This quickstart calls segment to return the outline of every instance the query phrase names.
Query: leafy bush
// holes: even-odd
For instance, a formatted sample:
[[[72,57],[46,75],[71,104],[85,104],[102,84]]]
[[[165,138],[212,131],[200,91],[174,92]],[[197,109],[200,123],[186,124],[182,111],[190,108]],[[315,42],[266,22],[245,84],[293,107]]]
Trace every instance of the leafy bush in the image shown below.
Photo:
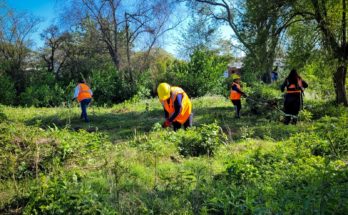
[[[248,151],[241,156],[230,161],[225,172],[215,176],[213,196],[207,198],[206,204],[212,213],[222,213],[229,214],[233,213],[264,214],[284,213],[297,214],[305,212],[310,214],[314,211],[321,213],[344,213],[347,209],[348,197],[343,187],[347,187],[347,180],[348,173],[345,162],[339,161],[331,161],[318,155],[312,156],[313,151],[306,148],[311,141],[310,136],[306,136],[307,143],[297,142],[297,148],[292,143],[293,139],[287,142],[268,148],[258,148]]]
[[[190,61],[188,63],[179,61],[175,61],[171,66],[167,74],[167,81],[171,84],[182,87],[186,91],[190,97],[196,97],[203,96],[208,93],[211,94],[217,94],[221,93],[225,91],[223,81],[223,73],[226,68],[228,61],[229,60],[219,56],[211,51],[196,49],[190,57]]]
[[[0,105],[0,123],[6,120],[7,120],[7,118],[6,114],[3,113],[4,106]]]
[[[31,177],[35,176],[35,173],[48,172],[52,169],[55,164],[61,165],[67,160],[84,155],[85,157],[92,151],[96,151],[101,148],[106,149],[101,146],[107,143],[103,135],[99,133],[88,133],[82,130],[79,132],[72,132],[67,129],[60,130],[56,128],[52,128],[47,131],[37,128],[33,128],[17,123],[0,123],[0,137],[3,141],[0,141],[0,151],[2,158],[0,161],[0,179],[12,178],[15,179],[22,179],[26,177]]]
[[[264,84],[255,84],[251,87],[246,89],[246,92],[248,96],[246,99],[247,106],[246,107],[250,113],[257,115],[262,115],[267,117],[265,118],[274,119],[279,119],[280,117],[281,112],[279,112],[279,109],[283,109],[282,108],[283,99],[280,97],[281,93],[279,90]]]
[[[103,205],[99,195],[94,191],[92,190],[91,186],[83,182],[83,178],[77,173],[72,173],[64,172],[66,173],[51,177],[41,176],[39,184],[35,186],[30,190],[30,194],[28,198],[28,202],[24,210],[24,214],[79,214],[83,211],[83,214],[102,214],[110,212],[107,205]]]
[[[20,95],[20,103],[23,105],[39,107],[58,106],[63,102],[65,101],[65,99],[66,95],[64,91],[58,84],[53,84],[55,85],[51,86],[47,84],[42,84],[44,85],[38,85],[30,86],[24,90],[26,91]]]
[[[0,104],[8,105],[15,104],[16,92],[13,81],[7,76],[5,75],[0,75],[0,96]]]
[[[186,131],[181,131],[178,135],[181,137],[179,145],[179,151],[181,155],[187,156],[214,155],[214,153],[220,144],[222,144],[226,141],[226,137],[221,128],[216,123],[212,123],[214,124],[203,125],[199,128],[189,129]]]
[[[126,80],[122,72],[120,71],[116,71],[111,65],[109,68],[103,71],[94,71],[91,78],[93,81],[91,87],[94,93],[94,100],[99,104],[105,104],[110,105],[113,103],[119,103],[129,99],[134,96],[136,92],[136,88],[130,82]]]

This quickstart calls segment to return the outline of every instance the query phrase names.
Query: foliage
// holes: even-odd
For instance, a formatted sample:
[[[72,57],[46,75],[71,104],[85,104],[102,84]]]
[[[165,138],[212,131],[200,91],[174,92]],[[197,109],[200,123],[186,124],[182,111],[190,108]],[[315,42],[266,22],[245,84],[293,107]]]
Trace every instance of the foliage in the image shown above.
[[[86,180],[79,174],[74,172],[70,173],[65,172],[62,174],[51,177],[41,176],[39,181],[40,183],[32,187],[27,201],[28,202],[22,214],[74,214],[82,212],[86,214],[107,214],[105,213],[114,214],[109,211],[108,206],[101,203],[98,194],[93,191],[91,186],[83,181]]]
[[[168,82],[174,85],[177,85],[181,87],[187,92],[190,97],[195,97],[202,96],[206,94],[213,94],[220,93],[224,91],[223,84],[223,73],[226,67],[228,59],[205,49],[196,49],[190,57],[190,61],[188,63],[184,62],[176,61],[171,66],[168,72],[167,77]]]
[[[306,100],[307,106],[297,125],[281,125],[279,121],[269,120],[267,113],[256,116],[243,111],[241,119],[234,119],[230,102],[220,96],[192,99],[195,115],[195,127],[175,132],[170,129],[162,129],[160,122],[163,111],[157,99],[134,101],[115,105],[111,108],[103,107],[95,108],[91,124],[84,124],[77,119],[80,112],[79,107],[63,108],[42,108],[0,107],[4,117],[0,125],[0,156],[0,213],[9,213],[14,212],[32,214],[39,213],[58,214],[81,213],[104,214],[145,214],[149,213],[164,214],[175,213],[182,214],[201,213],[242,214],[303,213],[333,213],[344,214],[347,210],[348,197],[346,192],[348,175],[346,160],[348,155],[347,112],[343,106],[338,108],[331,103],[317,100]],[[272,87],[265,85],[258,95],[270,99],[278,95],[278,91]],[[247,88],[249,95],[255,90],[252,86]]]
[[[268,87],[264,84],[256,84],[254,83],[252,87],[247,88],[245,91],[246,92],[248,97],[246,99],[247,107],[249,112],[256,115],[262,115],[269,119],[278,120],[279,120],[281,112],[279,112],[281,109],[283,101],[280,90],[276,88],[277,86]]]
[[[207,125],[203,124],[200,128],[192,129],[187,130],[189,131],[179,133],[180,139],[179,146],[178,144],[180,154],[186,156],[195,156],[206,155],[210,156],[214,155],[215,151],[217,150],[218,146],[222,144],[226,141],[226,137],[219,126],[215,123]]]
[[[13,104],[15,102],[16,94],[13,81],[6,75],[1,75],[0,73],[0,89],[1,93],[0,96],[0,104],[9,105]]]
[[[94,98],[98,104],[106,104],[110,105],[113,103],[119,103],[128,99],[135,95],[136,89],[132,84],[125,79],[122,72],[118,71],[111,67],[103,71],[97,71],[93,72],[92,78],[93,82],[92,90],[94,91]]]
[[[31,86],[27,87],[25,91],[20,95],[20,100],[22,105],[41,107],[48,106],[58,106],[63,102],[65,101],[65,93],[63,89],[57,84],[50,86],[46,84],[42,85]]]

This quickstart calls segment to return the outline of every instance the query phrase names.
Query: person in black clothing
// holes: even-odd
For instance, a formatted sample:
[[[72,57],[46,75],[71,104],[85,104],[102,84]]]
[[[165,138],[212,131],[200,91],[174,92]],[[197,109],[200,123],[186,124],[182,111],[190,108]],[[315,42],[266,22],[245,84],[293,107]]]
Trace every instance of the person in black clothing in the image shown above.
[[[302,99],[304,88],[308,88],[308,84],[298,75],[296,69],[292,69],[290,73],[281,86],[281,90],[283,93],[286,88],[286,91],[284,103],[284,111],[286,115],[285,114],[284,124],[288,124],[291,122],[292,124],[296,124],[297,122],[298,115],[301,108],[302,103]]]
[[[240,76],[236,75],[233,76],[233,81],[229,97],[233,104],[235,108],[236,114],[236,118],[240,118],[240,111],[242,107],[241,104],[241,96],[247,97],[245,93],[241,90],[242,87],[240,81]]]

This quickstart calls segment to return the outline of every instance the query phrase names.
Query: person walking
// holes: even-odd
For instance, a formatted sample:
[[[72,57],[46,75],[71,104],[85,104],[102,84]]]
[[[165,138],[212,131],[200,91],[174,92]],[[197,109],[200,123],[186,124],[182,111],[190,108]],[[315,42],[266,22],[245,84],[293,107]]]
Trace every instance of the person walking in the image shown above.
[[[281,86],[281,92],[284,92],[285,89],[286,91],[284,103],[284,111],[285,115],[284,124],[290,124],[288,123],[296,124],[298,119],[298,115],[302,105],[303,101],[302,99],[303,95],[304,89],[308,87],[308,85],[298,74],[296,70],[297,69],[292,69],[291,71]]]
[[[272,70],[271,75],[271,80],[272,82],[276,82],[278,79],[278,74],[277,69],[278,71],[278,66],[277,66]]]
[[[78,99],[76,100],[80,103],[81,109],[81,115],[80,119],[84,119],[85,122],[89,122],[90,121],[87,114],[87,108],[91,101],[93,96],[93,93],[89,86],[86,84],[85,80],[82,79],[78,81],[78,85],[76,87],[74,91],[74,95],[73,100]]]
[[[192,105],[190,100],[188,96],[183,89],[179,87],[171,86],[167,83],[160,83],[157,88],[158,96],[161,103],[164,109],[165,115],[165,121],[163,124],[163,128],[170,127],[172,124],[175,132],[182,127],[182,124],[186,130],[186,128],[192,126],[192,120],[193,116],[192,111]]]
[[[246,96],[246,94],[240,89],[242,88],[240,82],[240,76],[236,74],[233,74],[232,79],[233,77],[233,81],[232,86],[230,91],[230,95],[229,97],[233,104],[234,105],[236,114],[236,118],[240,118],[240,111],[242,107],[241,104],[241,96],[247,97]]]

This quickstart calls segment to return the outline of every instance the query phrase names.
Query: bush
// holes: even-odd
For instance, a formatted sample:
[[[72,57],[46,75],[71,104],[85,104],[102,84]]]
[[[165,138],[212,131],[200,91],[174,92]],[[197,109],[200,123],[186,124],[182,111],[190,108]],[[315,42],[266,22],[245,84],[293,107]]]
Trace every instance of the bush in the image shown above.
[[[221,93],[225,91],[223,82],[224,80],[223,73],[229,60],[225,58],[220,56],[211,51],[196,49],[190,57],[191,58],[188,63],[179,61],[175,61],[171,66],[167,74],[167,79],[171,84],[182,87],[187,93],[191,97],[196,97],[203,96],[206,94],[217,94]]]
[[[39,107],[59,106],[61,103],[65,101],[65,99],[66,95],[64,91],[58,84],[54,84],[53,86],[47,85],[49,84],[45,84],[43,85],[37,85],[31,86],[25,89],[25,93],[24,91],[20,96],[20,103],[23,105]]]
[[[0,96],[0,104],[8,105],[15,104],[16,92],[13,81],[7,76],[5,75],[0,75]]]
[[[276,109],[281,109],[282,107],[283,99],[279,96],[281,96],[281,92],[277,89],[275,89],[267,85],[263,84],[255,84],[250,88],[248,88],[245,90],[248,96],[246,100],[247,105],[247,109],[253,114],[266,116],[266,118],[277,119],[281,118],[280,117],[280,112]]]
[[[83,211],[83,214],[99,214],[108,211],[108,206],[103,205],[98,194],[87,184],[83,182],[83,178],[77,173],[65,173],[57,176],[51,177],[42,176],[39,185],[34,186],[31,190],[28,198],[28,202],[24,210],[24,214],[79,214]]]
[[[186,131],[180,131],[179,136],[181,136],[179,144],[179,151],[181,155],[188,156],[195,156],[206,155],[210,156],[215,154],[214,153],[220,144],[223,144],[227,139],[221,128],[215,123],[212,124],[203,124],[200,128],[190,129]]]
[[[113,67],[109,67],[107,70],[101,71],[94,71],[91,77],[93,81],[91,87],[94,93],[94,100],[99,104],[105,104],[110,105],[113,103],[118,103],[122,102],[131,98],[135,95],[136,91],[136,87],[126,80],[122,72],[116,71]]]

